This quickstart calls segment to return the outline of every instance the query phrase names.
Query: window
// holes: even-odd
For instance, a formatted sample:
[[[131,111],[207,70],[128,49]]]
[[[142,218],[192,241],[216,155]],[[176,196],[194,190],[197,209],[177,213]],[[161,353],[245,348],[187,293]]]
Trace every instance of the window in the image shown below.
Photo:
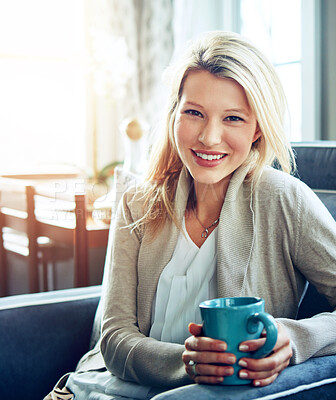
[[[286,130],[291,141],[312,140],[321,138],[320,83],[321,79],[320,68],[321,59],[320,52],[320,38],[321,0],[210,0],[206,1],[198,0],[192,0],[193,7],[190,6],[191,2],[186,0],[176,2],[175,7],[179,9],[179,19],[176,23],[177,34],[175,40],[178,47],[199,35],[202,31],[220,29],[239,32],[246,36],[260,48],[274,65],[282,82],[288,102],[290,118],[286,124]],[[185,25],[186,20],[191,22]]]
[[[285,90],[289,106],[291,126],[286,129],[291,132],[291,140],[301,140],[301,21],[301,0],[283,0],[279,1],[259,0],[241,0],[241,33],[253,41],[268,57],[275,67],[281,80]]]
[[[48,165],[58,163],[73,164],[84,166],[86,162],[86,84],[84,0],[0,0],[0,144],[0,172],[18,170],[39,164]]]
[[[115,153],[120,155],[120,143],[112,137],[112,123],[98,123],[102,118],[100,114],[95,117],[92,90],[92,72],[89,67],[90,27],[93,12],[88,10],[88,3],[93,9],[100,9],[101,2],[91,2],[80,0],[0,0],[0,173],[16,170],[21,171],[35,165],[72,164],[86,169],[90,164],[94,171],[97,157],[104,164],[111,161],[110,147]],[[218,29],[238,31],[247,36],[268,55],[278,71],[286,92],[290,109],[292,141],[320,139],[320,106],[319,36],[319,11],[321,0],[180,0],[174,2],[175,54],[189,40],[205,30]],[[106,106],[103,117],[112,121],[114,117],[110,108]],[[97,139],[96,125],[100,126],[99,158],[96,154]],[[105,7],[110,7],[110,3],[104,1]]]
[[[288,122],[286,129],[290,135],[291,141],[314,140],[320,137],[320,125],[319,61],[319,36],[320,4],[319,0],[261,0],[240,0],[240,11],[241,21],[240,32],[251,39],[268,57],[275,67],[283,84],[288,102],[290,118],[290,125]]]

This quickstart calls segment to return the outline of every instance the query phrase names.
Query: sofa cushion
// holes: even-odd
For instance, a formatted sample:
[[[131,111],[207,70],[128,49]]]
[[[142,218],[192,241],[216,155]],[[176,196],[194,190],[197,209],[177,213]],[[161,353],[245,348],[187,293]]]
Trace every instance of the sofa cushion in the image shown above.
[[[296,156],[297,168],[297,176],[310,187],[313,189],[317,189],[336,190],[336,141],[315,141],[313,142],[308,142],[292,143],[292,147]]]
[[[44,293],[14,296],[0,299],[0,345],[1,351],[0,376],[0,399],[9,400],[23,399],[28,400],[42,399],[53,387],[60,377],[65,373],[74,370],[79,359],[88,349],[94,314],[98,303],[100,292],[100,287],[85,288],[62,290]]]
[[[331,312],[334,310],[328,302],[325,296],[321,295],[313,284],[309,283],[303,297],[299,307],[297,318],[298,319],[310,318],[315,315],[319,313],[326,312]]]
[[[318,190],[314,190],[314,191],[327,208],[335,220],[336,220],[336,190],[328,190],[316,189]]]

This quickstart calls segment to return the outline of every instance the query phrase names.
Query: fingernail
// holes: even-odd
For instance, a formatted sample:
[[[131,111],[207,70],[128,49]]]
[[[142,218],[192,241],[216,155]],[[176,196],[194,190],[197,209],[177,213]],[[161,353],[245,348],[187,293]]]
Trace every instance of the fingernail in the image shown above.
[[[248,345],[240,345],[239,347],[239,351],[248,351],[249,349]]]
[[[224,343],[218,345],[218,349],[221,351],[226,351],[227,349],[227,345]]]
[[[243,378],[248,378],[248,373],[244,372],[245,371],[240,371],[239,373],[239,377],[245,379]]]
[[[230,364],[234,364],[236,361],[235,357],[231,356],[230,355],[227,359],[227,362]]]
[[[260,386],[260,381],[255,381],[254,384],[254,386]]]
[[[222,377],[217,377],[217,382],[223,382],[224,380],[224,378]]]
[[[239,360],[238,365],[245,368],[246,366],[247,368],[247,362],[243,360]]]

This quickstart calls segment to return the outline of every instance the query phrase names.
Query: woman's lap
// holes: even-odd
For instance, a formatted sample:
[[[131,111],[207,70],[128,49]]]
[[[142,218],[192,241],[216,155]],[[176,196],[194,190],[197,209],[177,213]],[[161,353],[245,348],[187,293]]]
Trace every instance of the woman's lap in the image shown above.
[[[66,386],[75,396],[75,400],[146,400],[151,398],[162,391],[156,388],[152,388],[149,386],[142,386],[136,383],[123,381],[105,370],[78,372],[70,374]]]

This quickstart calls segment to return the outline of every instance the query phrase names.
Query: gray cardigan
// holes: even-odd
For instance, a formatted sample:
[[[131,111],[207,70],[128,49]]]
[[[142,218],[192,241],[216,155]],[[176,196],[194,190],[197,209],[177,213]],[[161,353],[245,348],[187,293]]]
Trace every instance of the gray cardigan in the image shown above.
[[[245,181],[247,170],[241,167],[233,174],[221,212],[218,234],[217,282],[218,288],[218,297],[237,296],[258,296],[265,299],[265,310],[285,326],[290,336],[293,350],[292,364],[300,363],[311,357],[336,353],[336,312],[320,314],[310,319],[295,321],[297,309],[305,287],[306,279],[316,285],[317,289],[326,296],[332,306],[336,308],[336,224],[331,215],[313,192],[303,183],[287,174],[266,167],[258,184],[254,187]],[[171,258],[180,232],[173,223],[168,223],[155,239],[151,240],[145,229],[141,231],[124,227],[141,217],[143,210],[143,188],[139,187],[127,192],[124,196],[116,217],[114,234],[111,234],[104,281],[102,335],[98,345],[81,360],[77,370],[99,369],[105,365],[109,371],[123,379],[137,382],[144,385],[172,387],[190,383],[180,356],[185,348],[182,344],[160,342],[148,336],[150,328],[152,304],[160,274]],[[175,207],[181,219],[185,211],[190,184],[189,174],[183,169],[180,177],[175,198]]]

